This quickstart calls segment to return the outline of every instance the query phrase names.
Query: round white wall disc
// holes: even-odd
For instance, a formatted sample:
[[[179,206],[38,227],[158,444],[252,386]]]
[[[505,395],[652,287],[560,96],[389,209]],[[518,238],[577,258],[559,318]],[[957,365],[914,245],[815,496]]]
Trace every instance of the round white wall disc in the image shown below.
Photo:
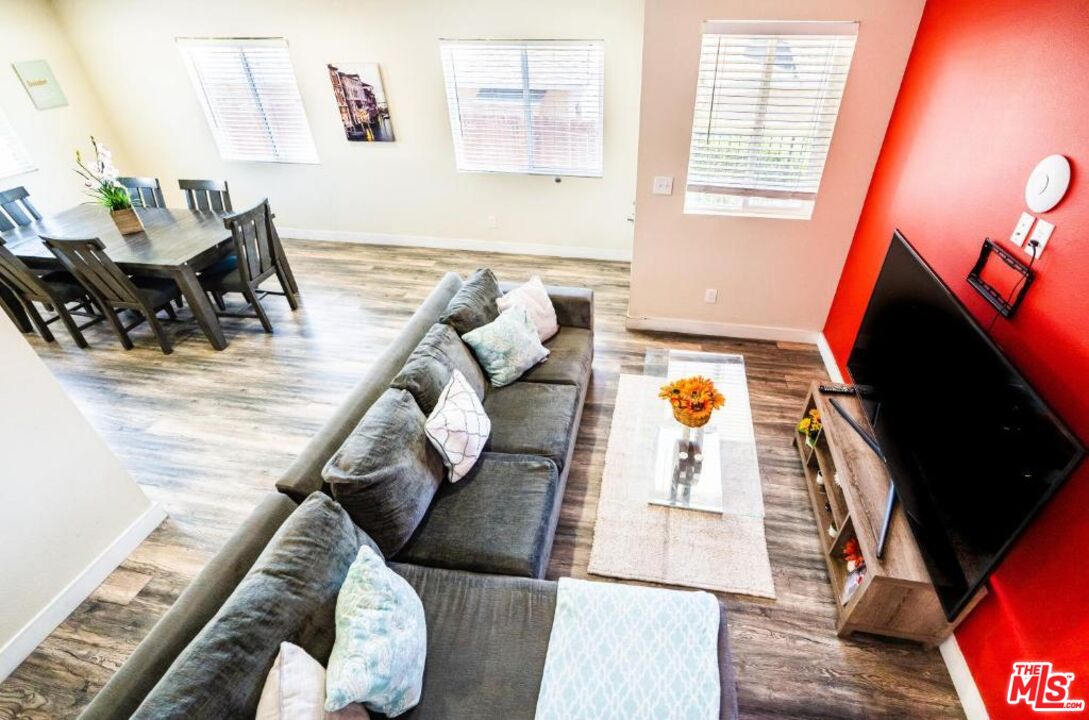
[[[1041,213],[1050,210],[1060,202],[1066,193],[1070,182],[1071,170],[1069,162],[1064,156],[1056,154],[1045,158],[1038,163],[1031,174],[1025,189],[1025,198],[1027,206],[1034,212]]]

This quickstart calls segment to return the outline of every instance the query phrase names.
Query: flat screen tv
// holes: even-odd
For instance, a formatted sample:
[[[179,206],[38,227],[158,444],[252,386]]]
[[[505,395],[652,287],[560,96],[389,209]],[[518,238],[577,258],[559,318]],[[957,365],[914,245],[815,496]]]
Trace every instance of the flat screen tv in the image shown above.
[[[847,365],[859,394],[947,617],[952,620],[971,600],[1009,548],[1083,457],[1083,447],[902,235],[897,230],[882,267]]]

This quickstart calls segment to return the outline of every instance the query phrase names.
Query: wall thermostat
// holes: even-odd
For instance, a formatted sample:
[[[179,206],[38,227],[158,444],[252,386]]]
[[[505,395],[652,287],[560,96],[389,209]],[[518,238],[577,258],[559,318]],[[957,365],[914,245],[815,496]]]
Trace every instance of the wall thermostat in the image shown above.
[[[1038,213],[1045,212],[1056,206],[1062,199],[1066,193],[1070,182],[1071,172],[1069,161],[1062,155],[1057,154],[1046,157],[1037,164],[1030,176],[1025,189],[1025,197],[1026,203],[1031,210]]]

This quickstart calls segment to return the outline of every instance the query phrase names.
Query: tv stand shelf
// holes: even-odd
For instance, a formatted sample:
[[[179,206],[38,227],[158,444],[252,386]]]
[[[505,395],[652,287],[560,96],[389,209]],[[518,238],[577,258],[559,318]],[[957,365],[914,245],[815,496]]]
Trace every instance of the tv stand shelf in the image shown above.
[[[957,624],[947,621],[902,507],[896,505],[883,558],[877,559],[876,548],[882,525],[890,480],[884,464],[840,416],[814,381],[800,417],[805,417],[813,408],[819,411],[823,426],[812,448],[803,434],[795,434],[795,444],[798,449],[837,608],[837,634],[842,637],[861,632],[919,641],[934,646],[950,635]],[[848,589],[849,570],[842,550],[854,538],[865,561],[860,581]],[[839,403],[856,418],[863,418],[862,410],[856,398],[838,394]],[[961,615],[958,621],[974,606],[973,602]]]

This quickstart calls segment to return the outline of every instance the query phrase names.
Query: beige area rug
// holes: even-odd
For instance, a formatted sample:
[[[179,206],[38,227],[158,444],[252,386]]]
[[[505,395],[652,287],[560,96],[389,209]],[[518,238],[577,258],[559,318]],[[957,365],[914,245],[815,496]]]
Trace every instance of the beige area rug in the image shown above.
[[[656,395],[663,378],[621,374],[608,445],[589,565],[592,574],[770,598],[776,598],[765,536],[762,493],[754,445],[750,440],[753,424],[735,423],[741,436],[725,448],[724,513],[720,514],[649,504],[646,493],[656,466],[655,447],[657,434],[667,407]],[[743,372],[738,386],[722,388],[729,402],[744,403],[741,416],[751,418]]]

